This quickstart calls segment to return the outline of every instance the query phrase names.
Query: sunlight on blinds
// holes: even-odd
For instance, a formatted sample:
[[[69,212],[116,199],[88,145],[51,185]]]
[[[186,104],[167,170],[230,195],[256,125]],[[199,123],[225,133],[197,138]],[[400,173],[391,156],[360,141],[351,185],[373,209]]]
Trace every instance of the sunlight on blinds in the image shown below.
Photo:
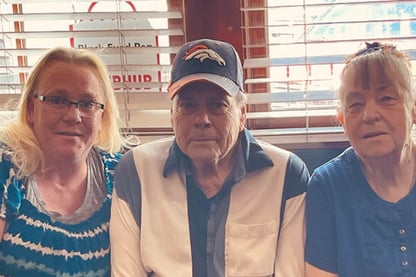
[[[245,48],[246,57],[244,64],[248,77],[246,81],[250,93],[268,95],[269,103],[251,107],[252,111],[262,111],[264,116],[251,122],[252,129],[304,128],[306,134],[314,131],[310,128],[317,127],[338,130],[335,118],[337,104],[335,100],[338,78],[345,56],[354,52],[363,47],[366,41],[370,42],[378,40],[396,44],[398,48],[406,51],[411,57],[416,68],[416,1],[381,1],[297,0],[290,1],[278,0],[244,0],[242,10],[244,20]],[[264,37],[259,36],[262,30]]]
[[[74,1],[68,0],[55,1],[49,0],[34,1],[30,0],[0,1],[0,16],[2,27],[0,39],[1,52],[0,57],[0,103],[4,104],[10,99],[19,97],[23,85],[32,66],[47,49],[56,46],[64,46],[78,48],[85,48],[97,53],[107,65],[119,105],[126,132],[142,128],[171,128],[162,122],[160,126],[155,120],[153,126],[149,126],[147,117],[153,119],[158,117],[151,115],[138,118],[142,108],[137,105],[137,101],[142,101],[139,95],[146,93],[151,95],[162,94],[159,98],[163,99],[166,94],[172,60],[174,55],[184,41],[182,2],[174,0],[145,0],[135,1],[105,0],[101,1],[81,0]],[[0,112],[3,116],[12,115],[3,104]],[[147,107],[147,111],[156,110],[159,107]],[[167,101],[160,100],[155,102],[165,103]]]

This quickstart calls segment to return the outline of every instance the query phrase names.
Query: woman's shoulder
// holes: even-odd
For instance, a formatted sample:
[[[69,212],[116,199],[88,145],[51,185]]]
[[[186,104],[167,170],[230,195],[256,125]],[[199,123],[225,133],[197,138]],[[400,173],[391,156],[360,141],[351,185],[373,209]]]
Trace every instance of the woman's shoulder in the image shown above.
[[[349,176],[348,179],[353,175],[358,173],[357,170],[359,170],[359,164],[354,150],[352,147],[348,147],[341,153],[315,169],[313,172],[312,177],[314,179],[332,179],[330,180],[339,179],[343,179]]]
[[[0,142],[0,176],[2,176],[4,170],[9,170],[9,169],[14,167],[14,165],[12,161],[12,156],[11,158],[12,151],[9,146],[2,142]]]
[[[121,152],[114,153],[110,153],[96,147],[92,150],[99,156],[102,163],[104,174],[106,180],[106,184],[108,192],[111,194],[113,190],[114,178],[114,176],[115,170],[122,156]],[[98,160],[97,158],[96,161]]]
[[[120,160],[123,154],[120,152],[110,153],[105,151],[101,149],[96,147],[94,150],[101,158],[102,162],[103,162],[105,167],[110,169],[114,169],[116,167]]]
[[[5,143],[2,141],[0,141],[0,154],[3,155],[5,153],[11,152],[11,150],[9,146]]]
[[[16,167],[13,163],[11,157],[11,149],[6,145],[4,143],[0,143],[0,218],[5,218],[12,214],[17,214],[21,203],[22,195],[24,188],[23,179],[18,176]]]

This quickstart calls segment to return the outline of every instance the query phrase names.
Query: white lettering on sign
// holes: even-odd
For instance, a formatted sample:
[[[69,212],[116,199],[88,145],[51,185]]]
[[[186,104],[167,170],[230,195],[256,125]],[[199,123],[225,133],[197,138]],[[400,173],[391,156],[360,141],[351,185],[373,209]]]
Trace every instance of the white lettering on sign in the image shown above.
[[[122,46],[118,45],[114,45],[113,43],[109,43],[106,45],[102,45],[99,43],[95,45],[79,44],[78,43],[77,48],[110,48],[129,47],[151,47],[154,45],[148,45],[150,44],[145,45],[138,42],[131,43],[129,42]]]
[[[147,18],[130,18],[122,19],[118,21],[115,14],[114,19],[108,19],[94,20],[88,19],[82,20],[70,26],[70,30],[74,31],[71,41],[72,47],[81,48],[100,49],[99,55],[109,69],[110,77],[113,83],[114,90],[134,90],[151,89],[148,87],[144,87],[142,83],[161,82],[161,71],[149,68],[160,65],[160,54],[144,51],[144,48],[159,47],[158,36],[154,35],[138,35],[134,30],[153,30],[155,29]],[[131,1],[125,1],[124,3],[127,8],[127,12],[139,13]],[[135,68],[124,75],[121,74],[124,65],[136,65]],[[77,36],[77,31],[97,31],[91,36]],[[99,2],[92,2],[88,11],[92,13]],[[132,48],[127,51],[123,51],[123,55],[114,49],[121,48]],[[120,87],[120,83],[129,83],[125,86]],[[110,32],[113,30],[119,30],[119,32]]]

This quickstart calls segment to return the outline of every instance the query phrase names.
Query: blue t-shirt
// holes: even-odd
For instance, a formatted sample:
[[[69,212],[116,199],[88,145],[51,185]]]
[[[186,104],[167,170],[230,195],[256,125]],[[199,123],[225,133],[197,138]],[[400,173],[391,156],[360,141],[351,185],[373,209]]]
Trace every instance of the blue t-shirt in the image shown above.
[[[307,234],[305,255],[308,263],[323,270],[336,273],[341,277],[359,277],[363,276],[392,277],[396,276],[405,277],[416,276],[416,187],[408,195],[396,203],[388,202],[382,199],[372,190],[363,173],[356,155],[352,148],[348,148],[345,152],[315,170],[311,178],[308,189],[306,202]]]

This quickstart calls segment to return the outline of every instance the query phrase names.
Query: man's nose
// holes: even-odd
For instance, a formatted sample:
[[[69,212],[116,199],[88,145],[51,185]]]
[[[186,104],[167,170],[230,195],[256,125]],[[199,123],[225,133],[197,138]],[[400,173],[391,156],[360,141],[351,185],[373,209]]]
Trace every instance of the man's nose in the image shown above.
[[[195,117],[195,127],[200,128],[206,128],[211,126],[210,116],[209,115],[208,110],[204,107],[202,107],[198,109],[194,115]]]

